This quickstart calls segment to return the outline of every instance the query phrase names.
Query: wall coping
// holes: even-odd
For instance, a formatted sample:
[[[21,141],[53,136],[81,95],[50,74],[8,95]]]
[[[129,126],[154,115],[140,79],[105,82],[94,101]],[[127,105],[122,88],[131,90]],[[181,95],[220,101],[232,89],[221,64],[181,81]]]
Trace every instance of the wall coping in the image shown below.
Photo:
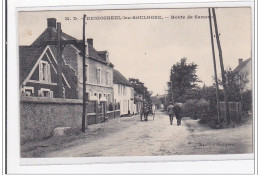
[[[54,104],[52,103],[59,104],[82,104],[83,102],[83,100],[77,99],[69,99],[57,98],[53,98],[39,97],[35,97],[21,96],[20,98],[20,102],[23,103],[41,103]]]

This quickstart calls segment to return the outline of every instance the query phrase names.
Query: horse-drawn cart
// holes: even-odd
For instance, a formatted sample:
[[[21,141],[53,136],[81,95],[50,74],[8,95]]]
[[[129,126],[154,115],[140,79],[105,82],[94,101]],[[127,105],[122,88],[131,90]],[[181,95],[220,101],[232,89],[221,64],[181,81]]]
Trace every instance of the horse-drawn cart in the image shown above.
[[[148,121],[148,116],[151,115],[153,116],[153,120],[154,120],[155,114],[155,110],[152,110],[152,107],[147,104],[145,104],[141,109],[140,113],[140,117],[141,121],[143,121],[143,117],[144,117],[144,121]]]

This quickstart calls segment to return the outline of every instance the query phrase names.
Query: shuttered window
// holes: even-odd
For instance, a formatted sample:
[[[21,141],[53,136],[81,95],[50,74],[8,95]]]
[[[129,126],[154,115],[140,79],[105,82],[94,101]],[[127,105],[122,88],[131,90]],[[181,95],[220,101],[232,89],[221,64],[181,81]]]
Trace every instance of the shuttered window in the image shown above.
[[[102,69],[98,68],[96,70],[97,84],[101,84],[101,70]]]
[[[41,61],[39,64],[39,81],[47,82],[51,82],[51,76],[50,65],[49,63],[45,61]]]

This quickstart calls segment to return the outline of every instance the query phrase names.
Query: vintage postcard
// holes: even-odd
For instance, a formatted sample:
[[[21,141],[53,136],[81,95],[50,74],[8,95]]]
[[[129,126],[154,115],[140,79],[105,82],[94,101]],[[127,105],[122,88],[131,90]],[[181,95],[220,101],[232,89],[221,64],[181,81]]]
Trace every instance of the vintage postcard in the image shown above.
[[[161,160],[162,156],[226,155],[254,155],[253,123],[254,117],[252,94],[254,81],[252,38],[252,8],[246,7],[221,7],[141,9],[69,10],[43,10],[39,11],[23,10],[17,12],[18,26],[18,40],[20,116],[20,158],[25,159],[49,158],[126,157],[142,157],[152,156]]]

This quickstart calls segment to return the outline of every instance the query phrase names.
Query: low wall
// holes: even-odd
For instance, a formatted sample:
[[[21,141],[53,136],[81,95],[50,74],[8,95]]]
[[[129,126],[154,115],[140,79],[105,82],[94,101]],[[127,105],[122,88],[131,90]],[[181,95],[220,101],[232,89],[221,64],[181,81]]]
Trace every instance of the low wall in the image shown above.
[[[110,119],[116,118],[114,116],[114,112],[112,111],[108,111],[106,115],[107,118]]]
[[[45,138],[51,136],[53,130],[57,127],[62,127],[81,128],[82,124],[82,100],[72,99],[43,98],[37,97],[20,97],[20,135],[21,143],[32,140],[36,140]],[[92,112],[94,110],[88,111],[88,106],[86,107],[87,115],[87,121],[89,125],[94,124],[98,122],[95,113]],[[114,112],[111,112],[107,115],[112,116],[118,116],[117,110],[114,115]],[[119,113],[120,116],[120,110]]]

